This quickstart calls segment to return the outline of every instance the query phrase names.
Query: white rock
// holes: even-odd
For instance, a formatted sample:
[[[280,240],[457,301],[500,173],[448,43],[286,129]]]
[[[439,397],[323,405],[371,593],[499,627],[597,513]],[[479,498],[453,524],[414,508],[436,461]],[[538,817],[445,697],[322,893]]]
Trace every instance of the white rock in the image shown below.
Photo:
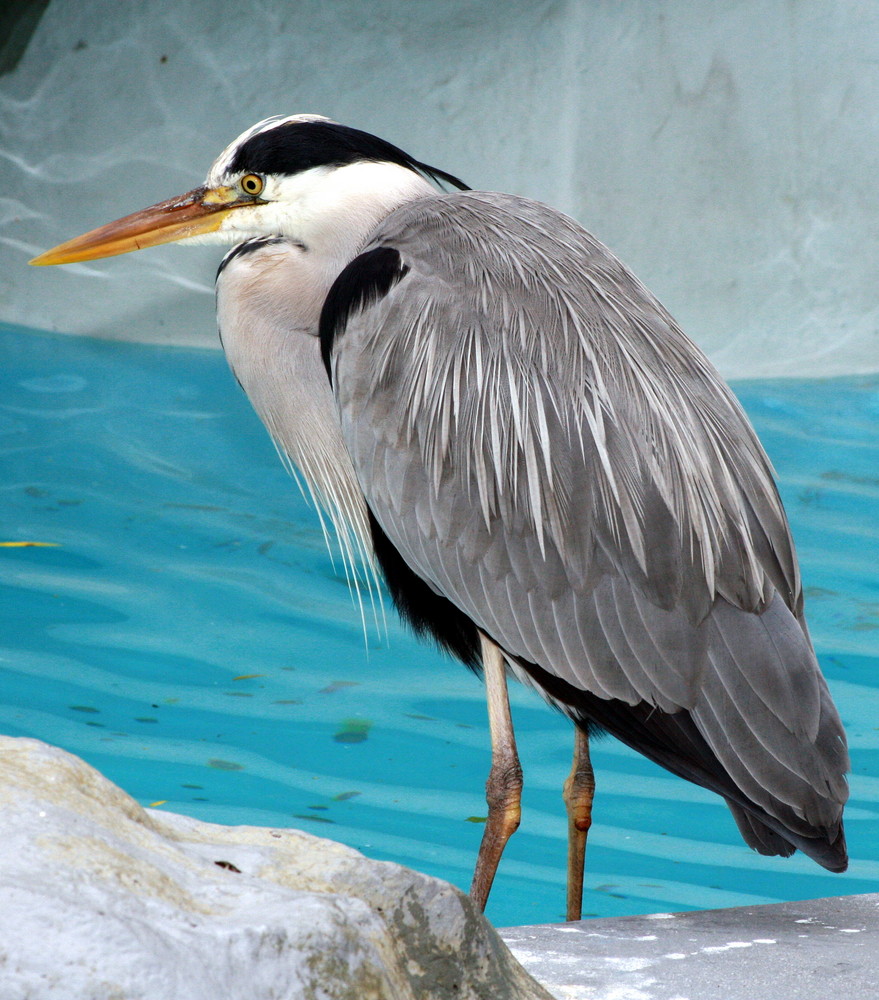
[[[528,976],[466,896],[448,884],[393,864],[370,861],[352,849],[294,830],[220,826],[169,813],[146,810],[79,758],[35,740],[0,737],[0,997],[21,1000],[294,1000],[410,1000],[548,998],[548,994]]]

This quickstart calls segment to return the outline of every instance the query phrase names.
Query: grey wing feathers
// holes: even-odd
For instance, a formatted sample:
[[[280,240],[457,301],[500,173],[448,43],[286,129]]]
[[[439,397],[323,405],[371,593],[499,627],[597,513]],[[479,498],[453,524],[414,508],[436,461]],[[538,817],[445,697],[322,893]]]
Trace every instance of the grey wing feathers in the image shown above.
[[[351,317],[334,355],[335,389],[345,435],[363,491],[376,518],[408,564],[512,655],[538,665],[578,689],[632,705],[645,701],[665,713],[689,711],[707,744],[751,800],[789,825],[834,830],[845,796],[845,739],[802,622],[802,597],[795,554],[768,461],[738,404],[717,374],[651,295],[611,253],[568,218],[533,202],[495,194],[467,193],[426,198],[392,214],[374,235],[373,245],[394,246],[409,271],[384,298]]]

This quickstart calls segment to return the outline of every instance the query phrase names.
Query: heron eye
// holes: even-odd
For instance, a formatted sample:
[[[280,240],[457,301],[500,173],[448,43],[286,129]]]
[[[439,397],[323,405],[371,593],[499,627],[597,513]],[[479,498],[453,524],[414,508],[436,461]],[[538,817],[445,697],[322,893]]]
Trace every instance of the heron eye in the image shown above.
[[[265,183],[263,177],[257,174],[250,173],[243,176],[240,181],[240,188],[247,194],[253,196],[257,196],[263,191]]]

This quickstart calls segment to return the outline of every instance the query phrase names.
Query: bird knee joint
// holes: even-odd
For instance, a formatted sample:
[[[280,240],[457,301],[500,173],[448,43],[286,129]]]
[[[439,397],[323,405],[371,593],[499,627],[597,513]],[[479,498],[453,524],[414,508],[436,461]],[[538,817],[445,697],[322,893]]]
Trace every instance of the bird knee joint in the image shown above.
[[[490,808],[500,808],[507,809],[512,805],[518,806],[523,785],[523,774],[521,766],[518,761],[492,766],[486,785],[486,798]]]
[[[569,820],[573,827],[580,832],[588,832],[592,823],[592,809],[594,789],[594,780],[576,780],[572,774],[565,782],[563,788],[563,798],[568,812]]]

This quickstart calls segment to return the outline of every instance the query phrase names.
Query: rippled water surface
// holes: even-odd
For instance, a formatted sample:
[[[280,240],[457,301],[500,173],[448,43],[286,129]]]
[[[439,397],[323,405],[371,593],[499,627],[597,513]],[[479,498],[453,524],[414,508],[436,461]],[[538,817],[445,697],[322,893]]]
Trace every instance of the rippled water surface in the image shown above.
[[[314,512],[304,503],[218,354],[63,338],[0,327],[0,485],[3,495],[1,541],[47,541],[52,547],[0,547],[0,732],[49,740],[85,758],[140,801],[217,822],[296,826],[468,886],[481,831],[489,750],[482,686],[469,672],[408,636],[388,611],[386,635],[371,627],[367,641],[340,568],[332,568]],[[853,862],[848,875],[832,876],[799,855],[787,861],[760,858],[744,846],[721,799],[668,774],[609,738],[594,747],[598,792],[588,855],[585,912],[601,916],[743,904],[879,890],[879,542],[879,378],[741,383],[736,387],[779,473],[803,568],[811,633],[849,733],[854,763],[847,827]],[[570,726],[525,689],[515,689],[513,709],[526,781],[522,826],[507,849],[488,909],[500,925],[563,920],[566,822],[559,794],[571,750]]]

